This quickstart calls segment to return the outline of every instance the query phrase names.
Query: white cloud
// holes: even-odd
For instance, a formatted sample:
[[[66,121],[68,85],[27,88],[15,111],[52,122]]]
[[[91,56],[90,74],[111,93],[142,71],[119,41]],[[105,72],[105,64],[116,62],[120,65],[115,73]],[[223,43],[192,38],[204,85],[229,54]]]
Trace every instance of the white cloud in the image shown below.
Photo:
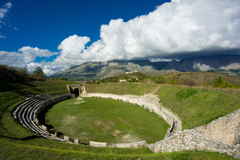
[[[5,25],[5,22],[3,22],[4,17],[6,17],[8,12],[9,12],[9,10],[12,6],[11,2],[7,2],[6,4],[0,7],[0,28],[3,26],[1,24]],[[0,33],[0,38],[5,38],[5,36]]]
[[[32,69],[33,65],[34,66],[33,64],[39,65],[42,64],[48,64],[44,62],[38,63],[34,63],[36,57],[50,57],[59,53],[55,52],[51,52],[48,50],[40,49],[36,47],[35,48],[28,46],[24,46],[17,51],[19,52],[12,52],[0,51],[0,64],[6,64],[11,66],[22,67],[27,67],[30,72],[34,71]],[[54,66],[52,66],[52,70],[54,71]],[[51,66],[51,62],[46,68],[47,67]],[[35,66],[34,70],[36,68]]]
[[[7,38],[3,35],[2,35],[1,31],[0,33],[0,38]],[[0,26],[0,28],[1,28],[1,27]]]
[[[8,2],[0,8],[0,20],[4,18],[9,11],[9,10],[12,6],[13,5],[9,2]]]
[[[65,69],[64,66],[56,64],[55,62],[39,62],[41,63],[31,62],[33,63],[28,63],[27,66],[29,72],[31,73],[35,70],[37,66],[40,66],[43,70],[44,73],[48,76],[49,76],[61,70]]]
[[[214,69],[209,66],[205,64],[195,63],[194,64],[193,68],[197,70],[206,71],[211,70]]]
[[[108,25],[101,25],[100,34],[101,39],[93,43],[88,47],[85,45],[90,41],[90,37],[83,37],[76,35],[70,36],[62,41],[58,48],[60,50],[59,55],[53,62],[46,63],[42,62],[38,64],[33,62],[36,56],[42,56],[53,55],[53,53],[47,50],[41,50],[37,48],[25,47],[19,49],[19,52],[9,52],[10,59],[14,59],[13,55],[21,55],[15,59],[21,61],[16,63],[28,64],[28,68],[33,68],[37,65],[41,65],[47,73],[49,75],[59,70],[75,65],[79,65],[88,61],[107,61],[115,59],[153,58],[170,59],[174,59],[183,56],[191,56],[195,54],[207,55],[213,52],[219,52],[240,49],[240,0],[173,0],[169,3],[165,3],[161,6],[157,6],[155,10],[147,15],[140,16],[126,22],[121,19],[111,20]],[[201,67],[206,68],[206,66],[201,66],[197,65],[196,67]],[[0,54],[6,54],[3,50]]]
[[[85,49],[84,45],[91,40],[87,37],[82,37],[75,35],[65,39],[58,48],[62,50],[61,55],[57,58],[57,62],[70,66],[70,64],[77,65],[87,61],[106,61],[114,59],[123,59],[144,58],[149,57],[156,58],[160,57],[169,59],[179,57],[184,53],[185,55],[190,56],[196,52],[204,54],[212,53],[214,51],[220,51],[240,48],[240,0],[173,0],[169,3],[166,3],[158,7],[147,15],[140,16],[126,22],[121,19],[111,20],[109,24],[101,26],[100,35],[101,39],[95,42],[89,47]]]

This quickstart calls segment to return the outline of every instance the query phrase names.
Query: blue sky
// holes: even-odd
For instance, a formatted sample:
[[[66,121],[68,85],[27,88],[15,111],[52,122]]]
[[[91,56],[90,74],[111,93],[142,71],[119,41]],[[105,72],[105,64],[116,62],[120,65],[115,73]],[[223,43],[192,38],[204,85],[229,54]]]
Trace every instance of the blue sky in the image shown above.
[[[18,67],[27,67],[31,73],[37,66],[41,66],[48,75],[52,74],[63,69],[89,61],[106,61],[116,59],[163,58],[173,59],[208,55],[220,53],[233,53],[238,54],[240,47],[240,0],[174,0],[170,1],[156,0],[123,0],[119,1],[107,0],[89,0],[87,1],[79,0],[0,0],[0,64],[5,64]]]

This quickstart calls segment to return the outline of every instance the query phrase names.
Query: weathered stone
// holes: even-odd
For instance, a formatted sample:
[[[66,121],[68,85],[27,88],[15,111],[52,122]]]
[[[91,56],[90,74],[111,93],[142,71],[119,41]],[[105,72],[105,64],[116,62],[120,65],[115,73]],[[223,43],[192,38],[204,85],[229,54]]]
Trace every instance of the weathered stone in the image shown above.
[[[103,142],[98,142],[90,141],[90,146],[97,147],[107,147],[107,143]]]
[[[43,125],[41,126],[42,130],[47,131],[47,127]]]
[[[74,139],[74,143],[76,144],[79,144],[79,139]]]
[[[64,136],[63,140],[64,138],[64,141],[69,141],[70,137],[66,136]]]

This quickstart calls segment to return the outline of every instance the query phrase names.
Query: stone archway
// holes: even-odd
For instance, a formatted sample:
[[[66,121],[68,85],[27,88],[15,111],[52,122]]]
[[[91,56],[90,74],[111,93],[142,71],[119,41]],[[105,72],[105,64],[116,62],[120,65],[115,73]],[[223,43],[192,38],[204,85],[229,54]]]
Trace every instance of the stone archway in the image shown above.
[[[77,96],[84,94],[86,94],[85,85],[83,84],[70,84],[72,85],[67,85],[67,87],[69,91],[70,94],[75,94]]]
[[[79,96],[79,88],[75,88],[74,90],[74,94],[77,96]]]

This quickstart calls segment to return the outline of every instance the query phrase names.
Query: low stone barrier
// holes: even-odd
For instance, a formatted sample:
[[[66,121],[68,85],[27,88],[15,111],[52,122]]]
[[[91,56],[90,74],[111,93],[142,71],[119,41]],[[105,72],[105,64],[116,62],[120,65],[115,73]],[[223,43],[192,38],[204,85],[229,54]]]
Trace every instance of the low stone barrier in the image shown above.
[[[69,141],[70,137],[66,136],[64,136],[64,141]]]
[[[107,147],[107,143],[103,142],[98,142],[90,141],[90,146],[97,147]]]
[[[122,148],[137,148],[142,147],[147,145],[146,141],[142,141],[129,143],[120,143],[112,144],[108,144],[105,142],[98,142],[90,141],[90,146],[97,147],[109,147],[113,148],[111,147]]]
[[[137,148],[142,147],[147,145],[146,141],[140,141],[140,142],[126,143],[120,143],[114,144],[116,148]]]

